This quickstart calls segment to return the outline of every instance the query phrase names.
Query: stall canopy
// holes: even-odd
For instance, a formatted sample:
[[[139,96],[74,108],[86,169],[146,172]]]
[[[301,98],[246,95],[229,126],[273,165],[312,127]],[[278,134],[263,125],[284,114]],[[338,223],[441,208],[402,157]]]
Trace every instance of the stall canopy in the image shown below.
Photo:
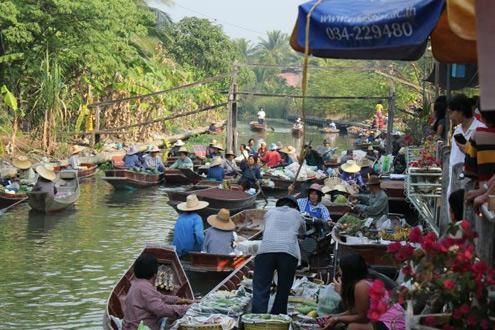
[[[299,12],[296,24],[291,37],[291,45],[295,50],[304,52],[306,37],[306,32],[309,32],[309,50],[312,55],[319,57],[357,59],[410,60],[418,60],[424,52],[428,38],[438,21],[445,4],[444,0],[402,0],[388,1],[366,0],[313,0],[299,6]],[[309,17],[309,31],[306,31],[307,13],[311,13]]]

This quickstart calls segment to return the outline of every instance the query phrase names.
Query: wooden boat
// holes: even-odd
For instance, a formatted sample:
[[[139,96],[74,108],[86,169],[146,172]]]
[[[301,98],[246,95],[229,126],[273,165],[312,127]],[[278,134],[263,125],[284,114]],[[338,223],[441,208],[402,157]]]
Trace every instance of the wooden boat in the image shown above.
[[[78,179],[81,180],[86,179],[92,177],[96,174],[97,169],[97,165],[89,163],[81,163],[81,166],[86,167],[83,169],[79,169],[78,172]],[[57,173],[61,171],[61,170],[68,169],[68,165],[64,165],[62,166],[58,166],[54,167],[54,171]]]
[[[176,253],[172,247],[154,246],[146,246],[143,250],[140,255],[144,253],[153,255],[158,259],[159,267],[159,271],[162,266],[172,273],[173,290],[169,290],[157,288],[160,292],[169,295],[175,295],[187,299],[194,299],[193,291]],[[103,321],[105,329],[118,329],[115,319],[123,320],[123,314],[125,299],[132,283],[135,278],[133,270],[133,265],[132,265],[121,278],[114,287],[108,299]]]
[[[252,256],[246,260],[242,264],[215,287],[207,294],[218,291],[228,291],[235,290],[239,288],[241,283],[244,278],[251,278],[254,271],[255,261],[254,263],[255,256]]]
[[[260,124],[256,121],[251,121],[250,123],[250,127],[251,131],[258,132],[265,132],[267,128],[267,125],[265,124]]]
[[[208,207],[197,212],[202,216],[204,220],[208,215],[217,214],[221,208],[228,208],[232,214],[234,214],[246,209],[249,209],[254,207],[257,195],[249,195],[243,191],[239,191],[215,188],[216,187],[200,186],[195,186],[184,191],[171,191],[167,192],[169,199],[168,204],[175,208],[180,203],[186,201],[186,197],[193,192],[197,195],[199,200],[206,201],[209,203]]]
[[[32,209],[40,212],[47,213],[59,211],[71,207],[78,200],[80,193],[79,181],[77,175],[77,171],[73,170],[61,170],[58,174],[58,179],[56,183],[57,193],[55,196],[51,196],[44,192],[31,192],[27,193],[28,197],[28,202]]]
[[[4,208],[9,207],[9,206],[24,200],[27,200],[28,196],[27,193],[23,193],[19,192],[14,194],[10,194],[5,192],[0,192],[0,208]]]
[[[322,133],[327,134],[339,134],[340,132],[340,130],[335,128],[336,129],[329,127],[323,127],[325,128],[321,128],[318,130]]]
[[[165,182],[172,185],[181,185],[196,184],[203,179],[200,175],[189,169],[166,169],[164,174]]]
[[[369,147],[373,145],[370,143],[354,143],[354,149],[356,149],[366,151],[368,148]]]
[[[225,255],[195,252],[190,252],[186,258],[182,262],[185,269],[194,272],[230,272],[240,267],[244,262],[246,260],[252,256],[248,255]],[[260,240],[263,232],[264,216],[267,210],[255,209],[241,211],[230,218],[236,225],[235,231],[237,235],[246,239],[247,240]]]
[[[301,137],[304,133],[304,128],[300,127],[298,128],[294,127],[291,129],[291,133],[293,137]]]
[[[202,166],[203,164],[203,160],[197,157],[193,159],[192,158],[193,164],[193,170],[196,172],[198,168]],[[169,167],[175,163],[175,162],[179,157],[174,156],[169,156],[167,159],[166,163],[165,161],[165,167],[169,168]]]
[[[402,202],[406,200],[405,191],[405,185],[404,180],[400,180],[382,179],[381,184],[380,183],[381,188],[385,190],[389,198],[389,201],[398,201]]]
[[[266,174],[262,176],[264,180],[269,180],[273,182],[273,186],[269,185],[263,185],[263,189],[274,191],[287,192],[290,185],[293,184],[293,180],[289,180],[279,177],[271,175]],[[295,182],[294,192],[299,192],[307,186],[308,188],[310,184],[313,183],[313,179],[307,179],[309,180],[301,181],[299,180]]]
[[[334,222],[341,218],[341,217],[347,213],[351,212],[351,206],[347,204],[333,203],[330,205],[325,205],[330,213],[331,217]]]
[[[152,186],[160,184],[163,180],[164,177],[163,174],[152,174],[120,169],[114,169],[105,171],[105,176],[101,178],[110,183],[114,188],[118,190],[125,189],[131,189],[143,188]]]

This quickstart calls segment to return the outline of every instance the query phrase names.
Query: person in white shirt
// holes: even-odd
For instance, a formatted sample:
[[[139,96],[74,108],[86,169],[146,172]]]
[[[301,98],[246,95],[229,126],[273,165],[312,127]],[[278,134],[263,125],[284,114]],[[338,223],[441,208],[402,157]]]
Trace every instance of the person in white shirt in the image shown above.
[[[457,125],[454,130],[451,140],[451,149],[449,163],[449,185],[447,191],[447,198],[456,190],[461,188],[458,181],[459,175],[462,171],[465,158],[465,154],[464,150],[466,141],[470,141],[469,140],[478,127],[485,127],[485,125],[474,117],[470,99],[465,94],[458,94],[453,97],[448,104],[448,114],[453,123]],[[455,136],[459,136],[456,139]]]
[[[258,113],[257,112],[258,123],[260,124],[264,124],[266,114],[263,107],[260,107]]]

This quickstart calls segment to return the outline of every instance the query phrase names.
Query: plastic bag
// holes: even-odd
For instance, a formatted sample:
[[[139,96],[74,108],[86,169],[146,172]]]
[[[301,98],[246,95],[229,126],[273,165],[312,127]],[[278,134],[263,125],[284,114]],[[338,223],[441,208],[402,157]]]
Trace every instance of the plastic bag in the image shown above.
[[[337,308],[341,300],[340,296],[335,290],[334,286],[331,284],[322,288],[319,293],[318,307],[317,312],[319,316],[328,315],[333,313]]]

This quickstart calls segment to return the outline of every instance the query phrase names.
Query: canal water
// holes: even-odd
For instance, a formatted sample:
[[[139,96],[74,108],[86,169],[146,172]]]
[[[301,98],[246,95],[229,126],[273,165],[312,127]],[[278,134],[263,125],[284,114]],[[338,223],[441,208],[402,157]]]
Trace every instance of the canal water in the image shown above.
[[[0,329],[101,329],[102,317],[106,302],[112,287],[133,261],[146,243],[165,244],[170,241],[177,214],[167,203],[166,187],[158,187],[131,192],[114,191],[111,186],[98,177],[81,184],[81,197],[73,209],[51,215],[41,215],[31,211],[27,204],[21,204],[0,217],[0,259],[2,269],[0,277]],[[282,121],[274,121],[269,124],[275,128],[262,137],[269,143],[274,142],[297,145],[298,141],[290,136],[290,123]],[[192,276],[191,281],[196,294],[201,295],[215,285],[220,279]],[[319,145],[324,137],[315,129],[307,128],[307,139],[313,139],[313,145]],[[350,142],[346,137],[334,136],[333,144],[343,149],[347,148]],[[244,141],[253,136],[246,125],[241,125],[240,141]],[[264,201],[259,201],[259,206],[264,207]]]

